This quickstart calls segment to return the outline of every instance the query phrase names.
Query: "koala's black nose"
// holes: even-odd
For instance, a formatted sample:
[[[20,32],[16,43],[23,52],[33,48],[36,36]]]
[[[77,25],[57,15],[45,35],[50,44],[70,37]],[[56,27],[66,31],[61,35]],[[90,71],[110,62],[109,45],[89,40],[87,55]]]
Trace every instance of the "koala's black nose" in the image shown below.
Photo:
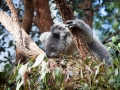
[[[51,58],[49,54],[47,52],[46,55],[48,58]]]

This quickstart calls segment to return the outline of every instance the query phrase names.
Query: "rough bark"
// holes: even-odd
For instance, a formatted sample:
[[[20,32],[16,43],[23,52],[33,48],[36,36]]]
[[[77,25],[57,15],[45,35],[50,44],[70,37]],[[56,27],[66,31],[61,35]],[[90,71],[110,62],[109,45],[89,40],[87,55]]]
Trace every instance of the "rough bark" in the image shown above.
[[[1,24],[5,26],[5,27],[13,36],[16,42],[16,47],[21,54],[29,58],[32,58],[38,56],[36,55],[43,53],[41,54],[45,54],[45,52],[39,48],[36,44],[28,35],[23,28],[19,27],[17,23],[14,22],[13,18],[12,18],[6,13],[2,11],[0,11],[0,20]],[[19,34],[18,36],[18,31],[20,33],[19,29],[20,30],[23,32],[21,32],[22,36],[21,38],[18,38]],[[16,27],[18,28],[15,28]]]
[[[40,28],[40,32],[42,33],[48,31],[50,31],[50,27],[53,25],[53,21],[51,17],[51,14],[49,8],[48,0],[34,0],[34,6],[36,10],[37,16],[36,15],[37,20],[36,18],[37,22],[37,26]]]
[[[20,64],[21,63],[26,61],[26,57],[22,55],[18,49],[16,47],[16,59],[14,63],[16,66],[20,60]]]
[[[33,0],[24,0],[25,11],[22,23],[22,27],[26,32],[28,35],[30,33],[32,25],[33,19],[34,9],[33,4]]]
[[[87,24],[92,28],[93,16],[94,13],[92,9],[92,0],[84,0],[84,4],[85,6],[83,7],[88,8],[90,9],[88,10],[84,9],[84,13],[86,16],[84,19],[84,20],[86,23]]]
[[[74,29],[70,30],[73,35],[73,39],[80,53],[81,57],[82,60],[86,60],[88,56],[91,56],[93,60],[94,58],[94,57],[92,53],[88,47],[88,46],[84,40],[81,31],[80,33],[80,29],[76,28],[72,28]],[[74,19],[73,13],[71,12],[70,8],[66,2],[65,0],[54,0],[61,15],[64,22],[68,20]]]
[[[24,13],[25,11],[24,16],[22,21],[22,25],[21,25],[24,30],[25,30],[27,34],[29,34],[32,26],[33,18],[34,13],[33,0],[24,0],[24,5],[25,9]],[[26,57],[21,54],[20,53],[17,49],[16,51],[16,64],[20,59],[21,62],[25,62],[26,61]]]

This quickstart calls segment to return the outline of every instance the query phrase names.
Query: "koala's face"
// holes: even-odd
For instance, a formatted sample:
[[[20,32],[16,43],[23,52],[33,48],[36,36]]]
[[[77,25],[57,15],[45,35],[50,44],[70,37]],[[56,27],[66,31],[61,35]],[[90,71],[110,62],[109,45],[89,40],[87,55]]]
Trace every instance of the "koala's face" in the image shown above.
[[[49,37],[49,38],[46,39],[44,46],[46,54],[48,58],[58,58],[60,54],[65,54],[66,50],[66,40],[65,42],[63,38],[62,41],[58,35],[51,34]]]
[[[51,29],[51,32],[47,32],[46,35],[41,35],[41,39],[43,39],[40,41],[43,41],[44,46],[46,53],[47,57],[50,58],[58,58],[60,54],[66,54],[67,50],[69,45],[67,45],[68,43],[67,42],[67,38],[71,37],[70,36],[70,32],[69,34],[68,29],[65,29],[67,28],[61,25],[53,25]],[[43,37],[45,38],[42,38]]]

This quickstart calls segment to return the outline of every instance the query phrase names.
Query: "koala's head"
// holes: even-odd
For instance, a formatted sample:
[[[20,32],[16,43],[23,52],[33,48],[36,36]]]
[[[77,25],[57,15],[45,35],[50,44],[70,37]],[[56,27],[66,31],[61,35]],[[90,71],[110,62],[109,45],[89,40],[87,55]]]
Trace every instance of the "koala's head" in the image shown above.
[[[55,58],[59,57],[60,54],[66,54],[67,50],[69,47],[72,41],[72,39],[70,35],[70,33],[67,27],[66,28],[64,24],[55,24],[51,27],[50,32],[46,32],[42,34],[41,33],[40,39],[44,46],[44,48],[46,52],[47,57],[50,58]]]

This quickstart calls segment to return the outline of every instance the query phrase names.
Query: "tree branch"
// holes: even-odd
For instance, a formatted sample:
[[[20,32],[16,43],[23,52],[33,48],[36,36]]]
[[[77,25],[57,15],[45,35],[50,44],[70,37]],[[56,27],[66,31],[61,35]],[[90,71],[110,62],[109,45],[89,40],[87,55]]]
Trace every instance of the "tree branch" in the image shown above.
[[[103,43],[105,44],[111,42],[112,42],[112,40],[108,40]],[[120,38],[115,40],[118,42],[120,42]]]
[[[92,11],[97,11],[99,8],[105,4],[105,1],[103,0],[103,2],[96,7],[92,9],[94,10]]]
[[[117,31],[109,36],[101,42],[104,44],[105,44],[110,37],[111,39],[111,37],[116,35],[116,34],[120,33],[120,30]]]
[[[42,53],[45,54],[45,52],[39,48],[36,44],[27,34],[24,30],[23,28],[18,28],[16,31],[14,28],[15,23],[14,25],[13,22],[14,22],[13,19],[8,15],[6,15],[8,14],[2,11],[0,11],[0,20],[1,24],[3,24],[8,31],[12,34],[16,42],[16,46],[18,50],[19,50],[22,55],[24,55],[29,58],[36,57],[37,55]],[[17,31],[17,30],[21,30],[22,32],[22,37],[24,41],[23,41],[25,45],[23,45],[20,39],[20,37],[19,39],[17,33],[16,35]],[[18,27],[18,26],[15,26],[17,27]],[[17,25],[19,24],[16,24]]]
[[[7,4],[8,5],[12,15],[13,21],[18,23],[19,22],[17,13],[13,3],[12,0],[6,0]]]
[[[23,38],[20,23],[19,25],[19,21],[17,13],[13,3],[12,0],[6,0],[7,3],[10,9],[12,15],[14,26],[14,30],[16,31],[16,35],[17,33],[19,40],[18,38],[19,42],[22,42],[20,43],[26,47],[25,44],[24,40],[25,41],[24,39],[23,41]],[[30,3],[29,1],[27,2],[29,4],[26,4],[26,2],[25,3],[25,13],[23,21],[22,26],[25,31],[29,31],[26,33],[29,33],[32,25],[32,22],[30,22],[32,19],[30,19],[32,17],[29,18],[29,16],[32,16],[33,19],[33,14],[33,9],[30,8],[30,10],[28,6],[26,8],[26,5],[28,5],[31,4],[29,5],[33,7],[32,3],[33,5],[32,0]],[[17,47],[16,49],[16,62],[14,63],[16,63],[20,60],[23,62],[27,59],[19,53],[21,53],[18,49]],[[27,1],[27,0],[24,0],[26,1]],[[27,11],[28,9],[28,13]],[[27,20],[31,20],[29,21]],[[29,14],[31,15],[28,15]]]
[[[14,24],[13,27],[16,33],[13,34],[16,34],[18,39],[16,39],[20,41],[18,42],[21,42],[22,45],[25,45],[23,41],[24,41],[22,37],[22,33],[21,28],[19,22],[19,21],[16,10],[12,1],[13,0],[6,0],[6,1],[8,5],[12,15],[13,23]]]
[[[25,10],[24,17],[23,18],[21,27],[25,30],[27,34],[29,34],[31,30],[33,18],[34,11],[33,4],[33,0],[24,0],[24,4]],[[21,62],[25,62],[26,61],[26,57],[24,57],[24,56],[20,54],[20,53],[16,48],[16,62],[14,63],[18,63],[20,59]],[[20,20],[20,19],[19,18],[19,20]]]

